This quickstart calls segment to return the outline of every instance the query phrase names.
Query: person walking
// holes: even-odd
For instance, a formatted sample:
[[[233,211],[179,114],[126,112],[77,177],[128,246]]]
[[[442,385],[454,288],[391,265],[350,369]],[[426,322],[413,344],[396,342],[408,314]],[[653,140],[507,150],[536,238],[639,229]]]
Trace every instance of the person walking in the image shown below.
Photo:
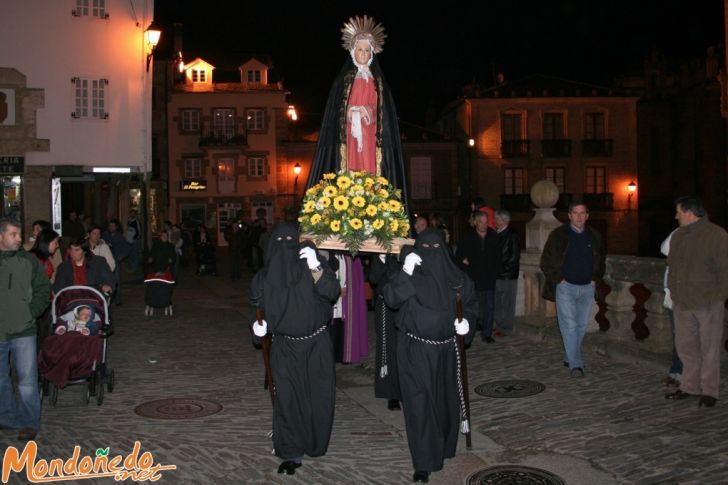
[[[724,229],[710,222],[701,200],[696,197],[687,196],[678,198],[675,202],[677,219],[680,226],[671,239],[667,263],[669,267],[668,286],[673,303],[673,313],[675,321],[675,341],[679,357],[683,364],[683,372],[678,390],[666,395],[666,399],[677,400],[700,395],[699,406],[714,407],[719,396],[721,351],[725,310],[724,303],[728,296],[728,235]]]
[[[584,364],[581,352],[581,346],[586,330],[590,313],[595,299],[595,286],[597,281],[601,280],[605,270],[605,256],[600,237],[597,231],[586,225],[589,215],[588,206],[579,202],[570,204],[568,212],[569,223],[555,229],[549,235],[541,257],[540,265],[545,277],[543,298],[556,302],[557,318],[565,352],[564,365],[569,367],[571,377],[584,377]]]
[[[20,223],[3,217],[0,221],[0,292],[0,304],[2,308],[0,315],[0,426],[19,430],[18,439],[26,441],[34,439],[39,429],[41,410],[38,383],[37,358],[37,336],[36,319],[42,315],[50,301],[50,283],[45,273],[35,256],[19,249],[22,241]],[[12,360],[17,380],[17,397],[13,390],[9,366]]]

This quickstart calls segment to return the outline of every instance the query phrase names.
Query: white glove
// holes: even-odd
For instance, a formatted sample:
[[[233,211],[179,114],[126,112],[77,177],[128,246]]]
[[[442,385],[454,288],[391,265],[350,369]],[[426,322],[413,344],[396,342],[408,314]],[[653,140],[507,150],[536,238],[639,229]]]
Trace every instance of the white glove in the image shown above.
[[[384,254],[379,254],[379,260],[383,263],[387,262],[386,261],[386,255]]]
[[[415,267],[421,265],[422,261],[421,257],[415,253],[409,253],[405,259],[403,266],[403,271],[409,275],[412,275]]]
[[[320,267],[320,263],[317,257],[315,250],[309,247],[304,247],[299,251],[300,259],[306,259],[307,264],[309,269],[313,270]]]
[[[468,334],[469,330],[469,323],[467,319],[463,318],[462,321],[458,321],[456,318],[454,324],[456,332],[459,335],[464,335]]]
[[[267,322],[264,320],[262,320],[262,324],[259,324],[257,320],[253,323],[253,331],[256,336],[261,337],[265,336],[267,332]]]

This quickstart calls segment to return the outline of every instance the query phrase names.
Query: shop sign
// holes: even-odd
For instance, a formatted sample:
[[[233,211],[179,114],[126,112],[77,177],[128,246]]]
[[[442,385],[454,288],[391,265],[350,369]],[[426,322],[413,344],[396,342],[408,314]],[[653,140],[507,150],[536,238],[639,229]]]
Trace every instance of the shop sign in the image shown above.
[[[207,188],[206,180],[202,179],[183,179],[180,184],[182,191],[197,191],[206,190]]]
[[[0,156],[0,173],[6,174],[15,173],[23,173],[24,169],[24,157],[20,156]]]

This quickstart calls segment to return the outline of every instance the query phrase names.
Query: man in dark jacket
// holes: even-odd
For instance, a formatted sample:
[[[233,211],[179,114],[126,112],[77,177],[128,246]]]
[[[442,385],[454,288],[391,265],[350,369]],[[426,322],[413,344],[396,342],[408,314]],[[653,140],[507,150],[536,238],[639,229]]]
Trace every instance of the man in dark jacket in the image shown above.
[[[127,258],[131,251],[131,246],[124,236],[120,222],[116,219],[111,219],[108,224],[108,230],[102,236],[103,240],[110,246],[116,265],[113,271],[116,279],[116,291],[114,298],[117,306],[123,304],[121,285],[121,262]]]
[[[481,339],[489,344],[495,342],[492,337],[496,278],[500,259],[497,233],[488,226],[488,217],[485,212],[477,211],[473,216],[475,225],[473,230],[468,233],[458,248],[456,256],[457,262],[475,284],[476,296],[479,308],[477,328],[481,329]],[[471,344],[476,328],[471,328],[469,334],[466,338],[466,343]]]
[[[19,429],[18,439],[23,440],[34,439],[40,424],[40,400],[38,386],[36,337],[36,320],[44,311],[50,302],[50,282],[34,256],[19,249],[22,241],[20,225],[15,221],[0,218],[0,292],[0,305],[3,309],[0,313],[0,427]],[[17,379],[17,400],[13,389],[9,369],[9,359],[12,359]]]
[[[495,317],[496,331],[509,336],[513,331],[513,322],[515,314],[515,307],[520,265],[520,245],[518,236],[510,225],[511,215],[508,211],[501,209],[495,211],[495,223],[500,249],[500,264],[495,286]]]
[[[541,268],[545,276],[543,295],[545,299],[556,302],[558,322],[565,350],[564,365],[569,367],[571,377],[584,377],[584,366],[581,354],[581,344],[585,334],[595,295],[595,284],[603,277],[605,266],[605,256],[599,234],[585,223],[590,215],[587,206],[582,203],[571,203],[568,214],[570,223],[554,229],[548,237],[541,258]]]

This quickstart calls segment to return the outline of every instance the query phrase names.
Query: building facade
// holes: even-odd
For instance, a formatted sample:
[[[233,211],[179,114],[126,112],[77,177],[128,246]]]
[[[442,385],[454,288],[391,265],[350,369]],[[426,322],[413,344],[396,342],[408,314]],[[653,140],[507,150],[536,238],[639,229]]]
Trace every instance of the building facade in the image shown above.
[[[608,252],[623,254],[636,254],[638,246],[637,200],[639,183],[637,165],[637,98],[602,87],[539,75],[485,89],[471,87],[466,97],[450,105],[443,120],[446,131],[460,140],[461,158],[466,159],[463,193],[483,197],[490,206],[512,211],[514,228],[523,236],[525,224],[532,217],[530,189],[539,180],[546,179],[555,182],[561,194],[556,216],[565,221],[569,201],[583,201],[590,207],[590,223],[605,236]],[[473,139],[472,148],[466,142]]]
[[[286,201],[279,192],[280,167],[285,166],[287,158],[281,144],[286,138],[286,93],[281,84],[268,82],[268,65],[254,58],[248,60],[238,67],[239,82],[214,82],[214,66],[200,57],[184,65],[184,82],[173,85],[167,106],[168,131],[169,215],[170,220],[192,226],[203,224],[214,234],[219,245],[225,245],[223,233],[228,221],[238,217],[254,219],[256,210],[265,208],[269,222],[283,216]]]
[[[150,170],[151,73],[148,69],[149,46],[144,33],[153,20],[154,0],[137,1],[133,10],[125,0],[68,0],[55,2],[28,0],[21,2],[7,2],[2,6],[3,27],[0,31],[0,45],[6,46],[0,64],[0,164],[3,192],[2,215],[18,218],[27,230],[34,219],[52,220],[56,229],[62,232],[62,222],[71,211],[87,213],[100,222],[110,217],[125,218],[129,209],[141,204],[143,182]]]

